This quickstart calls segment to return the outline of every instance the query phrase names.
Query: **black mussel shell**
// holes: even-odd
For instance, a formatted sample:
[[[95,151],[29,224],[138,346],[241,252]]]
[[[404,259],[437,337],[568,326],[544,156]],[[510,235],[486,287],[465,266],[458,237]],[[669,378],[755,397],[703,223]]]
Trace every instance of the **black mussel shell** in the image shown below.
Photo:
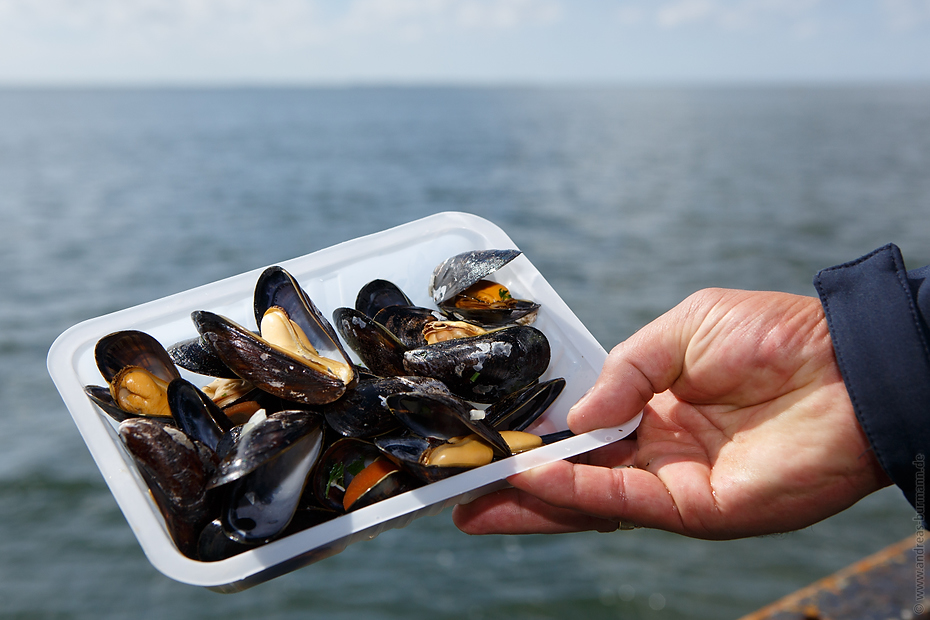
[[[232,423],[219,407],[205,394],[195,386],[182,378],[178,378],[169,383],[167,390],[167,397],[172,416],[180,429],[191,438],[199,441],[215,452],[221,437],[233,427]]]
[[[392,306],[382,310],[375,315],[374,320],[385,327],[391,333],[408,349],[425,345],[426,341],[423,336],[423,328],[429,323],[443,318],[437,313],[427,308],[412,306]]]
[[[278,307],[284,310],[290,319],[302,329],[310,342],[323,357],[350,364],[349,357],[343,348],[333,327],[299,285],[292,275],[278,265],[266,269],[257,280],[254,294],[253,307],[256,323],[260,325],[265,312],[272,307]]]
[[[211,562],[223,560],[257,547],[260,543],[248,543],[238,542],[229,537],[226,533],[221,518],[216,518],[206,525],[198,537],[197,548],[197,559],[204,562]]]
[[[224,433],[218,442],[215,451],[217,458],[221,461],[233,450],[241,437],[241,435],[244,424],[239,424],[234,426],[228,431]]]
[[[367,368],[363,366],[359,365],[355,365],[354,368],[355,373],[359,381],[372,380],[380,378],[380,375],[375,374]]]
[[[216,488],[248,475],[267,462],[277,457],[301,439],[309,435],[322,434],[324,421],[321,415],[312,412],[297,410],[275,412],[246,430],[240,430],[240,435],[233,448],[219,463],[216,476],[208,482],[208,488]]]
[[[320,458],[319,464],[313,475],[312,488],[317,499],[323,507],[342,513],[361,508],[409,490],[417,485],[414,479],[392,461],[386,459],[374,444],[358,438],[341,438],[331,445]],[[347,498],[347,491],[352,495]]]
[[[381,279],[376,279],[366,284],[358,293],[355,304],[355,309],[372,318],[382,309],[393,306],[413,306],[412,302],[403,291],[392,282]]]
[[[128,412],[122,409],[114,402],[109,388],[101,386],[92,385],[88,385],[84,387],[85,394],[102,410],[117,422],[121,422],[127,419],[145,417],[138,414]],[[173,425],[173,421],[166,417],[153,418],[165,423]]]
[[[432,439],[410,434],[404,435],[391,435],[375,438],[374,445],[401,467],[423,482],[431,483],[468,471],[472,467],[426,465],[425,461],[426,455],[434,448],[446,442],[442,440]]]
[[[523,431],[539,418],[549,407],[560,394],[565,386],[565,378],[557,378],[545,382],[535,383],[508,395],[488,407],[485,412],[484,422],[499,431],[511,430],[516,431]]]
[[[299,504],[309,473],[317,461],[323,442],[323,421],[320,415],[302,411],[284,411],[273,414],[244,430],[235,446],[220,462],[217,473],[208,483],[209,488],[223,487],[223,504],[221,515],[224,530],[231,539],[239,543],[251,543],[268,541],[278,536],[289,524]]]
[[[496,401],[504,396],[536,381],[547,370],[550,359],[550,349],[548,341],[543,333],[533,327],[519,325],[490,331],[482,335],[445,341],[410,350],[404,354],[404,366],[409,374],[434,377],[444,382],[453,393],[469,401],[488,404]]]
[[[410,386],[393,377],[376,377],[361,380],[338,400],[325,405],[320,405],[318,409],[326,418],[326,423],[338,433],[346,437],[372,437],[389,432],[399,427],[400,423],[387,406],[387,396],[396,392],[409,390]]]
[[[420,486],[419,482],[406,470],[397,465],[394,461],[383,455],[359,474],[355,482],[366,478],[366,488],[361,489],[357,498],[344,508],[348,511],[357,510],[398,495]],[[372,476],[367,475],[368,471],[374,471]],[[350,485],[349,490],[353,490]]]
[[[518,323],[527,325],[533,322],[540,307],[540,304],[528,300],[514,299],[509,307],[495,308],[491,307],[483,308],[465,308],[455,305],[455,298],[439,305],[443,313],[458,320],[470,321],[486,325],[496,325],[508,323]]]
[[[430,378],[418,377],[379,377],[360,381],[340,399],[330,404],[319,406],[329,425],[341,435],[349,437],[372,437],[393,431],[399,427],[400,423],[387,405],[387,397],[392,394],[418,389],[428,389],[447,390],[443,384]]]
[[[112,333],[100,339],[95,346],[95,359],[98,369],[108,385],[120,371],[129,366],[141,367],[167,383],[180,376],[175,364],[159,341],[147,333],[134,330],[127,330]]]
[[[189,557],[196,558],[197,538],[204,527],[214,516],[215,508],[213,497],[207,490],[206,485],[210,470],[204,463],[204,452],[180,430],[152,419],[136,418],[123,421],[119,427],[119,434],[122,441],[132,455],[148,485],[162,513],[171,536],[181,552]]]
[[[403,356],[407,348],[390,332],[383,326],[364,314],[352,308],[342,307],[333,311],[333,322],[340,335],[371,372],[379,376],[396,376],[410,374],[404,370]]]
[[[242,378],[247,380],[260,389],[286,400],[307,404],[319,404],[334,401],[345,392],[348,385],[336,375],[310,367],[298,359],[271,345],[236,323],[226,318],[207,311],[194,311],[190,317],[203,338],[210,344],[224,362]]]
[[[221,516],[226,534],[236,542],[247,543],[268,541],[282,533],[291,521],[297,509],[308,477],[319,455],[322,442],[322,428],[315,433],[304,435],[274,458],[243,477],[231,482],[225,494]]]
[[[201,337],[197,336],[176,343],[168,347],[167,352],[177,366],[204,376],[220,378],[236,378],[237,376],[219,357],[212,348]]]
[[[458,294],[508,263],[521,254],[520,250],[501,250],[492,249],[465,252],[446,259],[434,269],[430,279],[428,293],[435,303],[439,305]]]
[[[318,502],[325,508],[344,513],[343,501],[346,489],[354,476],[360,472],[376,458],[381,455],[371,442],[357,438],[345,437],[339,439],[329,446],[320,457],[318,465],[312,476],[312,490]]]
[[[410,392],[390,395],[386,401],[396,417],[412,432],[423,437],[447,440],[472,434],[476,434],[490,444],[497,456],[506,457],[511,455],[510,449],[498,432],[481,421],[485,413],[472,409],[470,404],[455,396],[441,393]]]

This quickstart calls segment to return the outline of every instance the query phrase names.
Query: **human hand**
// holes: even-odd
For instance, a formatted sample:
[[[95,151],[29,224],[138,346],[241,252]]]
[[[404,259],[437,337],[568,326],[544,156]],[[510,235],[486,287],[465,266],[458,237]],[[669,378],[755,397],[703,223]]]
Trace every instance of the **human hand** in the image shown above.
[[[726,539],[788,531],[807,526],[847,508],[866,495],[890,484],[858,423],[837,365],[821,305],[816,298],[776,293],[712,289],[700,291],[611,350],[596,384],[570,411],[567,424],[576,433],[622,424],[642,410],[644,417],[633,438],[622,440],[571,461],[561,461],[508,478],[513,487],[456,507],[453,514],[455,524],[466,533],[555,533],[587,530],[614,531],[621,524],[663,529],[699,538]]]

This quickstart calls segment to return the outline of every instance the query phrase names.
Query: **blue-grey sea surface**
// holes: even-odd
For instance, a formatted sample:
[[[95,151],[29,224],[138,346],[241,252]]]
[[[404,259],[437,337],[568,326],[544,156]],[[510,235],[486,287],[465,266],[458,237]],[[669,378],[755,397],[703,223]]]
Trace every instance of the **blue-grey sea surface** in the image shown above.
[[[465,211],[488,219],[508,233],[607,350],[699,288],[714,286],[779,290],[810,295],[815,272],[895,241],[911,267],[930,264],[930,86],[869,85],[852,87],[524,88],[413,88],[0,90],[0,524],[0,618],[374,618],[737,618],[915,532],[913,512],[896,489],[885,489],[835,517],[796,533],[727,542],[700,541],[651,530],[554,536],[469,537],[454,529],[448,511],[350,547],[342,554],[229,596],[176,582],[155,571],[142,552],[45,370],[47,351],[58,334],[82,321],[443,211]]]

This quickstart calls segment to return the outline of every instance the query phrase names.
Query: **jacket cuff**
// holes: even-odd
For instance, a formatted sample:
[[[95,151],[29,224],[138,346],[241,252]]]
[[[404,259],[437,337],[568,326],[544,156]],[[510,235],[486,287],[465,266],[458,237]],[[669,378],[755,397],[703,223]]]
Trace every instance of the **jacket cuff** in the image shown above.
[[[920,282],[909,280],[899,248],[889,244],[855,261],[820,271],[813,280],[824,309],[838,364],[858,420],[884,470],[925,520],[924,473],[930,441],[930,365],[924,318],[915,300],[920,294]]]

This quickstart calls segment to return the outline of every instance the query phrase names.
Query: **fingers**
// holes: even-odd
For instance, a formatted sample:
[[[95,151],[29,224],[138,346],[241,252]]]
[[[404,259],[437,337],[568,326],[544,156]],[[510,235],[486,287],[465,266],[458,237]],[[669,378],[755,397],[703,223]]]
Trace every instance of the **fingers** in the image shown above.
[[[611,468],[572,464],[565,461],[560,461],[510,477],[508,481],[516,488],[527,492],[555,508],[568,509],[597,518],[680,532],[682,528],[680,515],[669,491],[657,476],[647,471],[631,467]]]
[[[453,521],[458,528],[467,534],[531,534],[538,533],[553,534],[586,531],[591,530],[603,532],[615,531],[618,527],[617,522],[590,516],[568,509],[557,508],[514,488],[510,488],[480,497],[469,504],[456,506],[453,511]]]
[[[572,508],[561,508],[545,502],[530,494],[515,488],[511,488],[483,496],[466,505],[456,506],[453,511],[453,519],[457,527],[468,534],[516,534],[545,533],[552,534],[593,530],[603,532],[617,530],[618,521],[579,512]],[[626,467],[631,465],[635,457],[636,441],[622,440],[574,457],[571,462],[581,465],[602,468]],[[519,477],[510,477],[513,481]]]
[[[454,523],[463,531],[470,534],[564,533],[589,530],[612,531],[621,523],[680,532],[684,530],[676,507],[667,489],[657,477],[648,472],[633,468],[612,469],[560,461],[508,478],[514,488],[481,497],[469,504],[456,507],[453,513]]]
[[[568,423],[573,432],[579,433],[624,423],[640,412],[653,396],[666,390],[672,385],[680,374],[689,337],[690,322],[681,319],[686,307],[678,307],[648,325],[611,351],[594,386],[569,412]]]

